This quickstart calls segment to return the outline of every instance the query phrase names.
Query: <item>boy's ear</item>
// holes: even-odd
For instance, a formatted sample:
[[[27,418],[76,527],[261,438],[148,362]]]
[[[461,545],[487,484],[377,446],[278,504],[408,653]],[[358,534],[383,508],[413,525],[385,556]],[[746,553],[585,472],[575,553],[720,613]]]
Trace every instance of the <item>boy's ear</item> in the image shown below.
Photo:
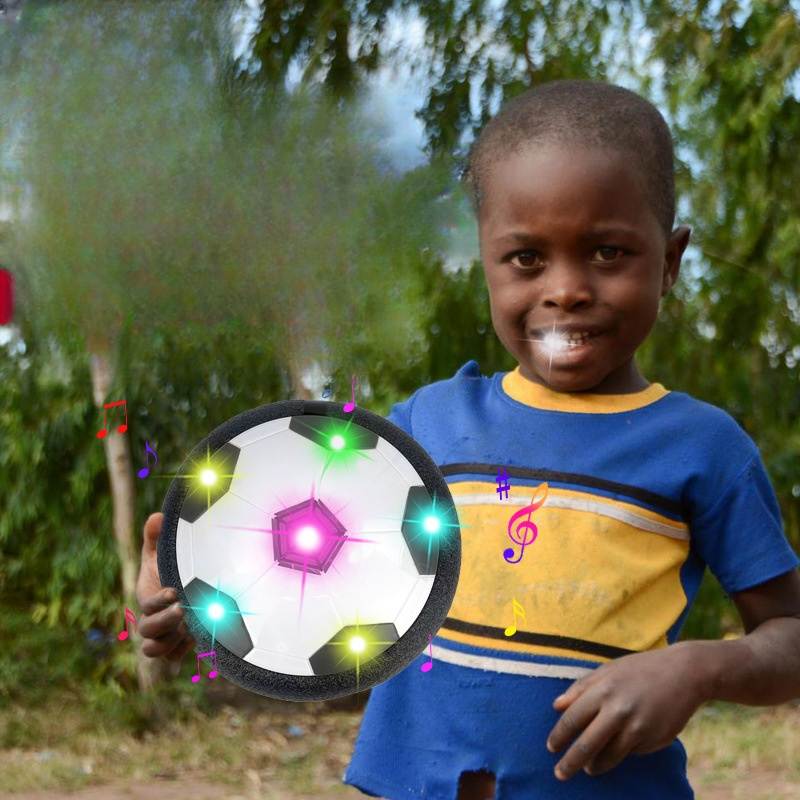
[[[662,282],[661,297],[665,296],[677,282],[682,256],[690,240],[691,230],[688,226],[679,226],[669,237],[665,255]]]

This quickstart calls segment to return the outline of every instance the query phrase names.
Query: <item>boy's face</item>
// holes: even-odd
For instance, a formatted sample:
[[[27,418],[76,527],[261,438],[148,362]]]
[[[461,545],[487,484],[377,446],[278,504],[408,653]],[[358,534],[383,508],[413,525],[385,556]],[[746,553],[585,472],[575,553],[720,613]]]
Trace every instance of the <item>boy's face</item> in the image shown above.
[[[484,179],[479,228],[482,257],[490,295],[493,324],[502,343],[519,362],[523,376],[561,392],[630,393],[648,386],[635,367],[634,354],[656,322],[660,298],[668,292],[677,279],[682,254],[689,240],[689,228],[678,228],[667,240],[633,169],[622,154],[611,151],[550,144],[532,146],[493,165]]]

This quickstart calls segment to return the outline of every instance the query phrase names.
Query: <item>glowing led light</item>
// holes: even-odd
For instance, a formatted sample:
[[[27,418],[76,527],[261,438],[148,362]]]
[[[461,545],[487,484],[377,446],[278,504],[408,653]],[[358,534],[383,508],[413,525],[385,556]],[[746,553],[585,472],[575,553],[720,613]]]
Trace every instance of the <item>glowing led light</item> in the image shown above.
[[[569,348],[569,343],[563,335],[553,332],[544,335],[542,342],[544,346],[552,351],[563,350]]]
[[[364,639],[360,636],[353,636],[349,642],[349,646],[352,651],[356,653],[360,653],[364,651],[366,647],[366,643]]]
[[[209,486],[213,485],[217,479],[217,475],[213,470],[209,469],[204,469],[200,474],[200,480],[204,485]]]
[[[211,618],[216,620],[221,619],[224,614],[224,609],[222,605],[215,602],[210,605],[208,609],[208,614]]]
[[[441,526],[439,519],[434,516],[428,516],[423,522],[423,527],[425,531],[432,534],[436,533],[440,530]]]
[[[311,551],[316,549],[320,543],[320,533],[313,527],[308,525],[301,528],[296,534],[294,539],[297,546],[304,551]]]
[[[332,449],[337,450],[342,450],[345,446],[345,441],[342,436],[337,434],[332,437],[330,441],[330,445]]]

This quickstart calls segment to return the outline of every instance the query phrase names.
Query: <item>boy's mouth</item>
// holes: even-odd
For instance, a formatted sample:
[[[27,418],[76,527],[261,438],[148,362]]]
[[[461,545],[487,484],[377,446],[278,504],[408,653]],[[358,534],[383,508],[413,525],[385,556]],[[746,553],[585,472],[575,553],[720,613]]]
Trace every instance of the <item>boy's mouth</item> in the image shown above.
[[[545,345],[553,349],[564,349],[568,347],[576,347],[586,343],[594,334],[585,332],[581,333],[564,334],[552,333],[545,334],[543,341]]]
[[[542,344],[547,349],[551,351],[561,351],[582,346],[592,339],[599,335],[599,331],[595,329],[574,329],[570,330],[563,330],[537,331],[538,335],[534,340]]]

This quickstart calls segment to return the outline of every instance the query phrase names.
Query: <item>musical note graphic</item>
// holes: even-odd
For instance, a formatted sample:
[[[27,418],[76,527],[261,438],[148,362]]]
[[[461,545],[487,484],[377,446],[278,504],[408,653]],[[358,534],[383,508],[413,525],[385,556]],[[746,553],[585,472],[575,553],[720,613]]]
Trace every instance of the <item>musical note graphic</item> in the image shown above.
[[[428,634],[430,651],[430,662],[423,664],[420,668],[422,672],[427,672],[431,670],[433,665],[432,652],[432,638],[430,634]]]
[[[504,632],[507,637],[513,636],[517,632],[516,621],[518,613],[521,616],[524,622],[526,621],[525,612],[522,606],[512,596],[514,615],[514,624],[506,628]]]
[[[142,469],[138,472],[138,477],[141,479],[147,477],[149,474],[149,454],[152,453],[155,458],[155,462],[154,466],[158,464],[158,459],[157,455],[154,450],[151,449],[148,442],[146,442],[146,467]]]
[[[198,667],[197,665],[198,673],[190,679],[194,684],[200,680],[200,659],[207,656],[213,656],[214,660],[214,669],[209,672],[208,679],[214,679],[217,675],[217,664],[216,651],[210,651],[210,652],[199,654],[197,657]]]
[[[129,637],[129,632],[128,625],[129,621],[134,623],[134,631],[138,630],[137,622],[135,614],[126,607],[125,610],[125,630],[118,634],[118,638],[121,642],[125,640]]]
[[[357,380],[355,374],[351,378],[351,402],[344,405],[343,410],[346,413],[352,412],[355,408],[354,397],[354,387]]]
[[[506,561],[511,564],[518,563],[522,558],[525,547],[534,542],[538,534],[538,527],[530,521],[530,515],[544,503],[548,493],[548,483],[543,483],[538,486],[534,492],[531,504],[513,514],[508,523],[508,536],[516,543],[520,545],[519,557],[513,560],[514,552],[513,548],[507,548],[503,554]],[[512,524],[523,515],[528,518],[518,523],[512,534]],[[543,489],[543,496],[537,501],[537,497]],[[528,539],[527,532],[532,532],[532,537]]]
[[[97,437],[101,438],[105,437],[107,432],[106,425],[106,416],[108,408],[120,405],[124,405],[126,419],[125,424],[118,427],[118,433],[122,434],[126,432],[128,428],[128,420],[127,405],[125,400],[104,404],[104,423],[103,421],[104,428],[97,432]]]

